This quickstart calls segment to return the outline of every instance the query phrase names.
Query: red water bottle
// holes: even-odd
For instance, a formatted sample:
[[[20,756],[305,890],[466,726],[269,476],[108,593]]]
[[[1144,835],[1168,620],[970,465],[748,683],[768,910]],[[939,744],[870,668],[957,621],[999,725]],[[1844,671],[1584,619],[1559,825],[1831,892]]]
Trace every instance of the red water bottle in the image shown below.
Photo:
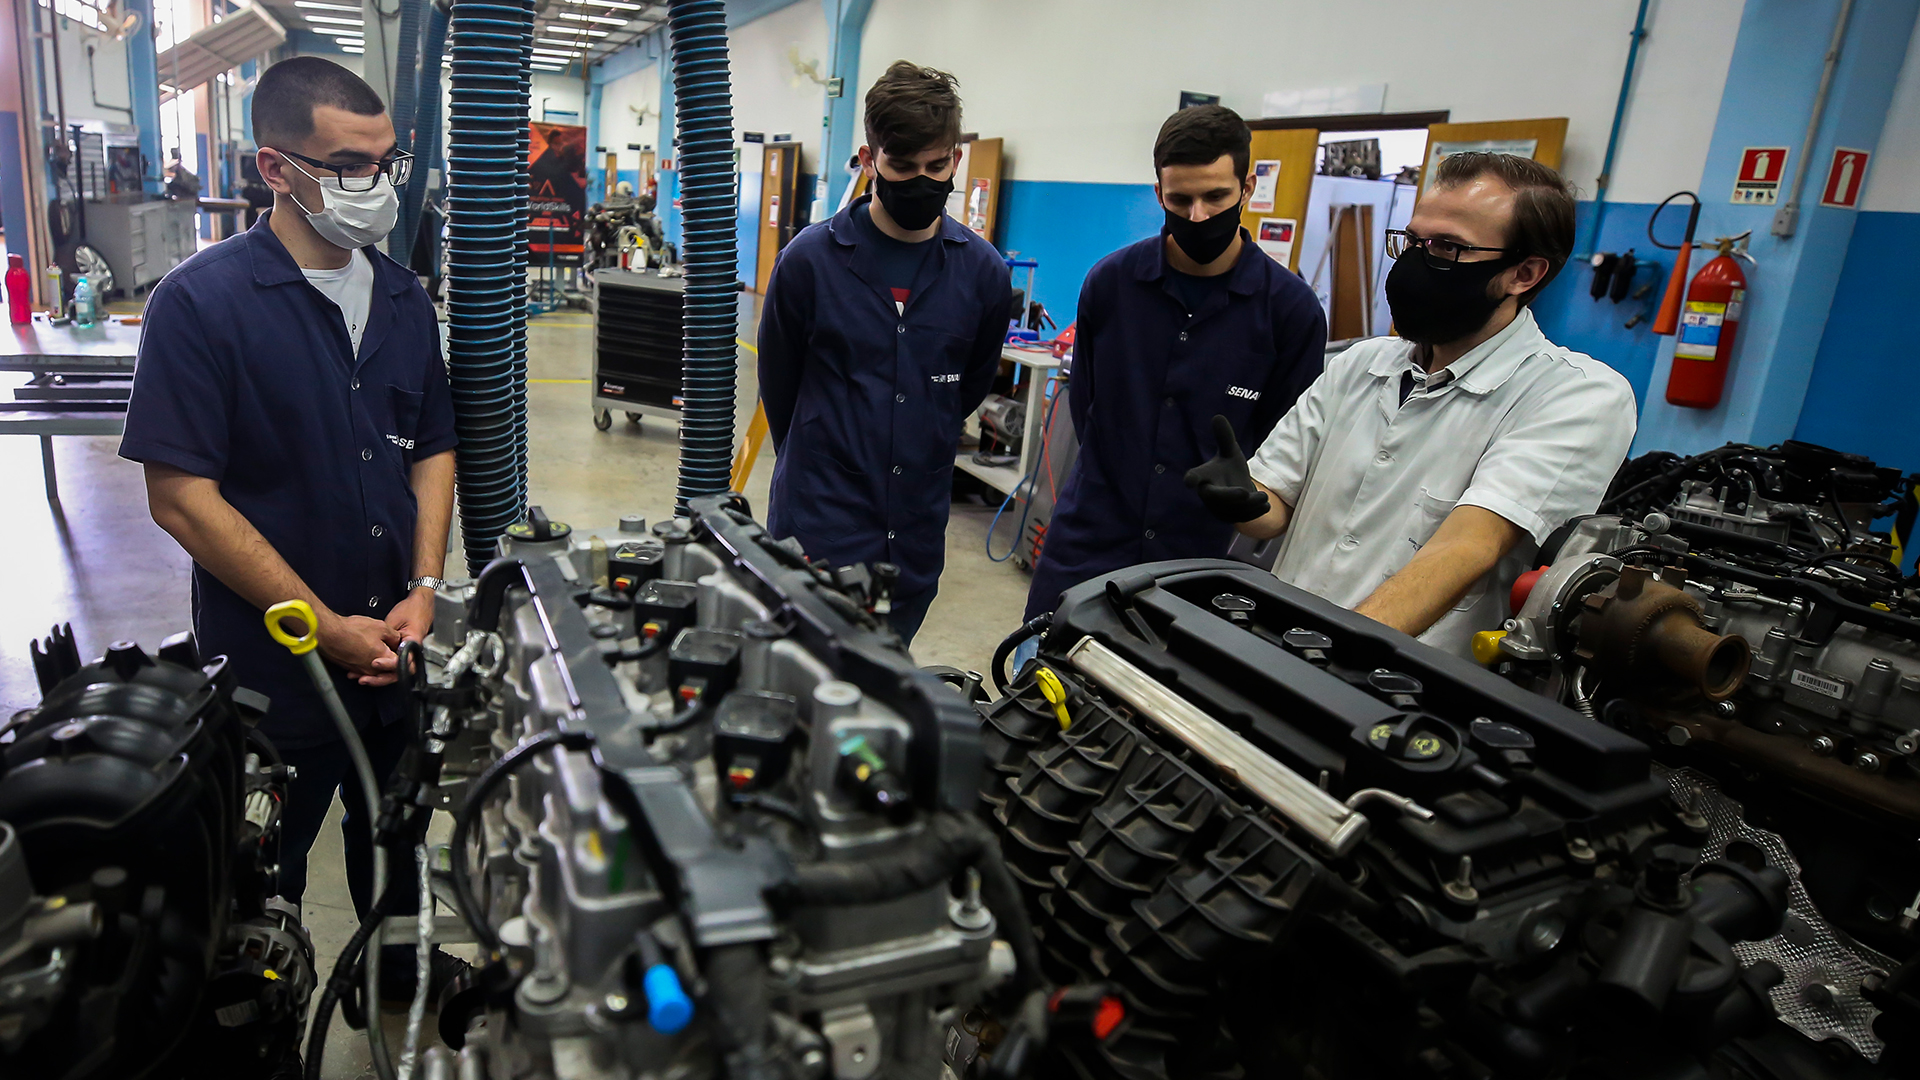
[[[10,321],[14,325],[23,325],[31,321],[30,277],[24,268],[22,255],[9,253],[7,257],[7,267],[5,275],[5,289]]]

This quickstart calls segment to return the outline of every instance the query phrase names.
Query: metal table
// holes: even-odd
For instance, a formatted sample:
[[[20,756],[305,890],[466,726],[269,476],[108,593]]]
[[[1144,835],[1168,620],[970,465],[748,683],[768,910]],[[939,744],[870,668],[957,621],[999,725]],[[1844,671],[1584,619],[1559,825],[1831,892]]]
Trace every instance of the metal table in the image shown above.
[[[123,432],[141,329],[112,318],[88,328],[52,325],[45,314],[36,313],[29,324],[8,327],[8,333],[0,334],[0,371],[28,373],[32,378],[14,390],[12,401],[0,401],[0,434],[36,435],[40,437],[45,485],[49,502],[59,502],[51,437],[58,435],[117,435]]]

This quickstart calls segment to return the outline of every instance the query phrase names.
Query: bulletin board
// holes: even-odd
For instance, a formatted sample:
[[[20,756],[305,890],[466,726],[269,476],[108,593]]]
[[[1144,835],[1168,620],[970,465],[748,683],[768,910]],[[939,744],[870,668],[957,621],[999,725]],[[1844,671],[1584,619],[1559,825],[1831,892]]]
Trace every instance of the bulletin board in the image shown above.
[[[1467,150],[1488,150],[1527,156],[1556,170],[1560,168],[1569,119],[1562,117],[1520,120],[1470,123],[1442,123],[1429,125],[1427,146],[1423,157],[1419,193],[1423,197],[1430,186],[1434,170],[1440,160],[1451,153]]]
[[[1313,174],[1317,167],[1319,131],[1311,128],[1288,128],[1252,131],[1250,170],[1254,177],[1254,192],[1242,208],[1241,223],[1262,250],[1297,272],[1299,261],[1298,231],[1306,212]]]

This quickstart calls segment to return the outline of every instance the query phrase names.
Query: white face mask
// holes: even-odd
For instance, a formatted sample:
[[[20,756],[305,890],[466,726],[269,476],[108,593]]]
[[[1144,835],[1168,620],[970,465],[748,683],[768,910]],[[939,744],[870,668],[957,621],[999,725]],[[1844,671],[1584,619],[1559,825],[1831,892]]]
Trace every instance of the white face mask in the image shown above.
[[[338,176],[316,177],[288,158],[289,164],[321,185],[323,209],[317,212],[306,207],[289,193],[290,197],[306,214],[308,222],[322,239],[337,247],[350,250],[369,246],[388,237],[397,220],[398,202],[396,189],[382,177],[376,177],[372,189],[364,191],[345,191]]]

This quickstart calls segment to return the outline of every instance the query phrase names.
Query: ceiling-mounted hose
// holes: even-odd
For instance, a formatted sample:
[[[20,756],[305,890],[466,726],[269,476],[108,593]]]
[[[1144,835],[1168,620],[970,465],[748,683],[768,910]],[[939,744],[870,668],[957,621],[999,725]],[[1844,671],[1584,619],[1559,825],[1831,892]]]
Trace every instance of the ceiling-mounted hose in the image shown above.
[[[492,558],[498,536],[521,515],[524,505],[525,405],[524,354],[516,358],[516,343],[524,350],[526,304],[524,246],[526,191],[523,159],[527,126],[527,58],[532,31],[531,7],[520,0],[456,0],[451,15],[452,78],[448,176],[449,234],[447,261],[450,382],[459,444],[457,455],[459,511],[469,571],[476,572]]]
[[[442,0],[430,3],[419,68],[414,81],[417,87],[412,110],[413,139],[406,148],[415,155],[412,172],[401,196],[398,220],[389,241],[389,253],[404,266],[410,266],[430,174],[437,166],[441,136],[441,70],[446,47],[451,6]]]
[[[734,138],[730,92],[726,14],[723,0],[670,0],[669,14],[678,134],[678,158],[685,271],[682,417],[677,505],[683,514],[690,499],[729,491],[735,426],[737,302],[735,233]]]
[[[394,127],[397,152],[414,153],[418,98],[417,73],[421,68],[419,52],[426,13],[430,0],[400,0],[399,41],[396,53],[389,113]],[[387,253],[406,266],[411,245],[411,235],[402,231],[406,220],[404,196],[402,192],[401,208],[387,242]]]
[[[517,287],[518,317],[513,324],[513,363],[514,471],[518,505],[524,508],[528,503],[528,436],[527,283],[530,260],[531,181],[530,174],[531,131],[530,124],[532,63],[537,0],[520,0],[521,21],[517,141],[517,170],[516,189],[519,199],[518,232],[516,240],[514,281]]]

